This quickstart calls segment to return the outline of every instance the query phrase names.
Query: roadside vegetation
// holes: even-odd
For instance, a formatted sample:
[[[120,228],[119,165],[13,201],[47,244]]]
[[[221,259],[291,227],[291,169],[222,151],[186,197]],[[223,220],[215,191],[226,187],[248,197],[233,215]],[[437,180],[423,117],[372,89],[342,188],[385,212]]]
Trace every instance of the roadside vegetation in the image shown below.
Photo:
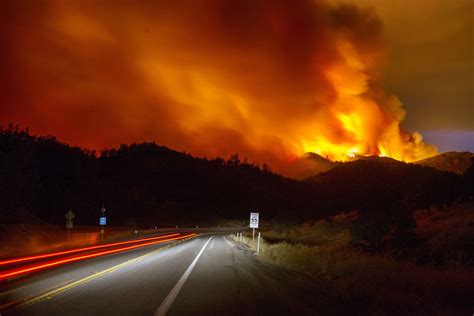
[[[361,314],[421,314],[444,315],[465,315],[472,314],[474,303],[471,296],[474,291],[474,269],[472,248],[474,233],[474,203],[469,203],[442,210],[417,212],[414,217],[415,228],[412,241],[400,257],[400,247],[393,241],[395,232],[384,234],[378,250],[360,246],[360,238],[354,230],[354,225],[358,224],[358,215],[354,212],[341,214],[321,221],[301,225],[282,230],[271,230],[263,231],[259,257],[263,262],[279,265],[291,270],[298,271],[321,281],[325,281],[338,304],[343,304],[346,310],[355,309]],[[256,240],[252,241],[251,235],[247,233],[243,240],[251,249],[256,250]]]

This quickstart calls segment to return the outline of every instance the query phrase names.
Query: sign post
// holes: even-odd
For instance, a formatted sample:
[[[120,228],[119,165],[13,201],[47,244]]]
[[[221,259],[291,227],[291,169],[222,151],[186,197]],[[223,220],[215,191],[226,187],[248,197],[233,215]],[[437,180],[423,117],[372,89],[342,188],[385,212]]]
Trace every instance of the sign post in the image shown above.
[[[70,238],[70,231],[73,227],[73,221],[71,221],[75,218],[75,214],[70,210],[65,214],[66,221],[67,235],[67,239],[69,242]]]
[[[261,234],[259,231],[258,235],[257,246],[257,253],[259,253],[260,246],[260,242]]]
[[[101,240],[104,240],[104,228],[106,224],[106,219],[105,214],[106,210],[104,206],[103,206],[101,210],[102,214],[102,215],[99,219],[99,224],[101,227],[100,234],[101,232]]]
[[[255,238],[255,228],[258,228],[259,226],[259,213],[250,213],[250,220],[249,227],[253,229],[252,236],[252,240],[256,239]]]

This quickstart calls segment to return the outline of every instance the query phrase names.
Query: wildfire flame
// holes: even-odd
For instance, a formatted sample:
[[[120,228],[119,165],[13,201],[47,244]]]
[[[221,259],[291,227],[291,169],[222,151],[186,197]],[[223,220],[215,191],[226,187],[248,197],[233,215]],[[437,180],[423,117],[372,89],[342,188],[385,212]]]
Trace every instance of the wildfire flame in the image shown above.
[[[336,91],[336,97],[330,105],[331,113],[338,122],[337,128],[341,131],[335,138],[325,133],[302,140],[303,152],[313,152],[333,160],[344,161],[357,156],[373,156],[389,157],[399,160],[409,162],[416,161],[437,154],[435,146],[423,143],[421,135],[417,132],[410,134],[400,128],[400,124],[404,118],[405,113],[400,102],[396,97],[392,96],[383,100],[384,104],[368,96],[370,78],[365,71],[367,68],[363,61],[357,54],[356,48],[350,42],[343,42],[339,47],[342,58],[340,63],[329,66],[325,73]]]
[[[379,155],[406,161],[418,160],[436,154],[436,148],[424,143],[420,134],[406,132],[400,126],[405,114],[399,99],[383,92],[380,76],[385,64],[385,43],[382,36],[381,23],[373,11],[349,5],[333,6],[321,1],[306,0],[293,2],[276,0],[208,1],[170,1],[144,2],[140,7],[131,2],[104,1],[98,6],[93,2],[35,1],[35,10],[23,10],[21,1],[9,3],[9,13],[2,29],[2,39],[12,37],[3,55],[16,57],[2,60],[2,79],[8,93],[2,96],[4,117],[0,123],[17,122],[30,126],[33,131],[53,134],[70,143],[96,148],[153,139],[164,145],[204,156],[228,156],[236,152],[258,162],[267,162],[278,171],[291,174],[290,162],[310,151],[333,160],[347,160],[360,155]]]

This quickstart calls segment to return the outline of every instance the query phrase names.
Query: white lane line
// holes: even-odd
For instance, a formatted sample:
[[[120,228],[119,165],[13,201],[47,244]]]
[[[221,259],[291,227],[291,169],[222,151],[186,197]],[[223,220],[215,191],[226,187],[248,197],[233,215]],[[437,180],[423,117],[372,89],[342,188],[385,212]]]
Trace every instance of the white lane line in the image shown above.
[[[179,293],[195,266],[198,260],[204,251],[207,245],[213,237],[211,236],[204,245],[198,254],[190,265],[173,288],[168,295],[163,301],[159,307],[154,313],[154,316],[162,316],[166,315],[166,314]]]

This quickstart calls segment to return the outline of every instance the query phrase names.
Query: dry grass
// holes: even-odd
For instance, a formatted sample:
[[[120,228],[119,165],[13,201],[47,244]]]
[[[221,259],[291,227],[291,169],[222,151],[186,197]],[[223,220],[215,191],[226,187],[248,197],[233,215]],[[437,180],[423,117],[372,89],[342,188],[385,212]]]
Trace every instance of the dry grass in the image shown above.
[[[396,261],[388,257],[367,254],[354,250],[350,244],[350,233],[345,221],[331,221],[329,222],[319,222],[312,225],[307,225],[285,232],[264,231],[259,256],[262,261],[304,273],[316,280],[321,280],[330,284],[332,293],[344,307],[338,311],[351,310],[361,314],[422,314],[445,315],[471,315],[474,310],[474,270],[468,266],[464,266],[437,268],[432,266],[419,266],[412,262]],[[251,234],[247,234],[242,241],[252,249],[256,250],[256,240],[252,241]]]
[[[415,215],[417,226],[417,234],[424,246],[419,248],[419,253],[424,259],[438,264],[463,265],[467,265],[474,266],[474,253],[473,249],[474,241],[474,203],[469,203],[455,206],[445,210],[423,211],[417,212]]]
[[[341,213],[326,220],[322,220],[315,222],[308,222],[296,227],[283,231],[270,230],[263,233],[265,239],[271,242],[279,242],[284,241],[292,243],[300,243],[312,245],[326,245],[329,243],[347,243],[350,237],[350,227],[351,223],[357,216],[357,212],[349,212]]]

